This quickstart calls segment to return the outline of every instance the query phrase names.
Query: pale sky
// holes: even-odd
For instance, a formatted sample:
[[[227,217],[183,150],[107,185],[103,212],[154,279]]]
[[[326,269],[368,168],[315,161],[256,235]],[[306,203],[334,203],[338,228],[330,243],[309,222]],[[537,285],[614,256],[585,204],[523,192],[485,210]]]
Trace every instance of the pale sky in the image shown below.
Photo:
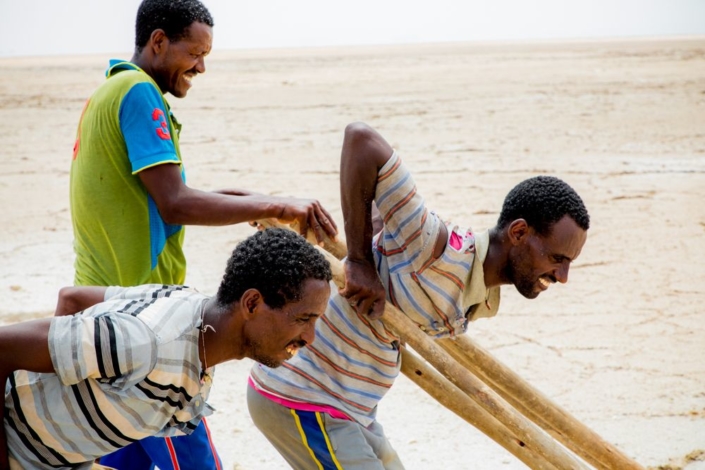
[[[204,0],[214,18],[214,49],[237,49],[437,42],[686,35],[705,34],[705,0],[408,0],[357,0],[353,2],[330,0]],[[0,57],[17,56],[130,53],[133,47],[135,14],[140,0],[0,0]]]

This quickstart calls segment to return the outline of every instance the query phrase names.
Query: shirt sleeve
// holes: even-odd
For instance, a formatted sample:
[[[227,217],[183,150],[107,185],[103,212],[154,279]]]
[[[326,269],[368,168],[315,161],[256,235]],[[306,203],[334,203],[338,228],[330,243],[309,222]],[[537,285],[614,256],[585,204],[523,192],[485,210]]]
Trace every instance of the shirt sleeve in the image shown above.
[[[104,296],[104,300],[102,301],[106,301],[111,299],[117,296],[122,294],[123,292],[127,290],[127,288],[119,286],[108,286],[106,289]]]
[[[140,320],[128,314],[109,312],[97,313],[85,314],[52,318],[49,334],[49,350],[56,373],[64,385],[72,385],[89,378],[123,389],[133,385],[148,375],[156,363],[157,345],[154,333]]]
[[[434,213],[427,210],[423,197],[418,193],[413,177],[395,152],[389,160],[379,171],[376,190],[375,200],[384,222],[384,229],[376,238],[377,251],[388,259],[390,272],[419,272],[432,260],[435,243],[440,227],[438,216]]]
[[[166,163],[180,164],[173,140],[175,136],[169,118],[168,111],[165,107],[163,98],[159,92],[151,83],[144,82],[134,85],[122,100],[119,112],[119,122],[127,148],[133,175],[147,168]]]
[[[136,300],[153,299],[170,296],[175,292],[183,291],[192,292],[197,292],[188,286],[178,285],[148,284],[130,287],[110,286],[106,291],[105,300]]]

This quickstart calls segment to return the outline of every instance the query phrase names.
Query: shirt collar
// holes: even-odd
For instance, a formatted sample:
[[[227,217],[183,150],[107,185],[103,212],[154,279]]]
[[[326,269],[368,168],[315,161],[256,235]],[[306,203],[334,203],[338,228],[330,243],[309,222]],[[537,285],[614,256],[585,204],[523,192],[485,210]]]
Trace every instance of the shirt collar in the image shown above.
[[[487,289],[484,279],[483,263],[487,255],[489,244],[489,230],[474,234],[475,240],[475,254],[472,267],[470,281],[466,287],[464,293],[464,305],[469,308],[467,317],[471,321],[481,318],[496,316],[498,310],[500,299],[500,286]]]
[[[115,59],[110,59],[108,68],[106,71],[106,79],[117,73],[121,71],[126,70],[142,71],[138,66],[131,62],[123,60]]]

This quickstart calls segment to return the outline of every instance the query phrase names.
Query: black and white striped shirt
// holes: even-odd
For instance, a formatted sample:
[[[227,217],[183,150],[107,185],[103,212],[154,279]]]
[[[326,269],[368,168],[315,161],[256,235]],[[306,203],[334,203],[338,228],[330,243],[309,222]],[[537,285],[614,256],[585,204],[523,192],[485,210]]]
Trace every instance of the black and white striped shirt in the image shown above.
[[[94,459],[148,436],[156,435],[167,436],[192,432],[202,417],[213,412],[205,402],[210,388],[210,381],[202,382],[198,345],[201,310],[208,297],[182,286],[147,285],[130,288],[111,287],[106,291],[105,301],[77,315],[53,318],[49,334],[49,349],[56,374],[46,374],[18,371],[7,382],[5,400],[5,426],[10,454],[24,468],[89,468]]]

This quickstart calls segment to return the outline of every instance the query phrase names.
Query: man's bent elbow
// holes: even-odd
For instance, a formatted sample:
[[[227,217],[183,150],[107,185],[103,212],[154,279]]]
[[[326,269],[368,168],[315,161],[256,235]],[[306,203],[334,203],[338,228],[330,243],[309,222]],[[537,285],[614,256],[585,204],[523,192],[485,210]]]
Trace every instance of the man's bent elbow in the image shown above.
[[[354,122],[347,125],[344,132],[346,139],[351,139],[356,141],[361,139],[364,140],[371,138],[373,134],[377,134],[372,127],[363,122],[359,122]]]
[[[55,311],[55,316],[62,316],[69,315],[75,313],[77,302],[76,297],[77,291],[77,287],[62,287],[59,291],[57,305]]]
[[[357,159],[364,159],[369,161],[373,161],[378,168],[384,165],[391,156],[393,151],[392,147],[384,139],[373,127],[361,122],[354,122],[346,126],[344,137],[344,155],[354,156]]]
[[[164,223],[171,225],[186,225],[184,222],[185,218],[180,215],[178,211],[159,210],[160,215]]]
[[[160,216],[165,223],[171,225],[210,225],[204,222],[203,215],[212,203],[211,197],[212,193],[206,193],[206,192],[189,188],[185,186],[177,193],[156,202]]]
[[[202,209],[196,208],[195,212],[190,208],[191,201],[182,199],[174,198],[170,200],[164,201],[157,205],[158,212],[164,223],[171,225],[191,225],[196,224],[194,218],[194,213],[198,213],[202,211]]]

